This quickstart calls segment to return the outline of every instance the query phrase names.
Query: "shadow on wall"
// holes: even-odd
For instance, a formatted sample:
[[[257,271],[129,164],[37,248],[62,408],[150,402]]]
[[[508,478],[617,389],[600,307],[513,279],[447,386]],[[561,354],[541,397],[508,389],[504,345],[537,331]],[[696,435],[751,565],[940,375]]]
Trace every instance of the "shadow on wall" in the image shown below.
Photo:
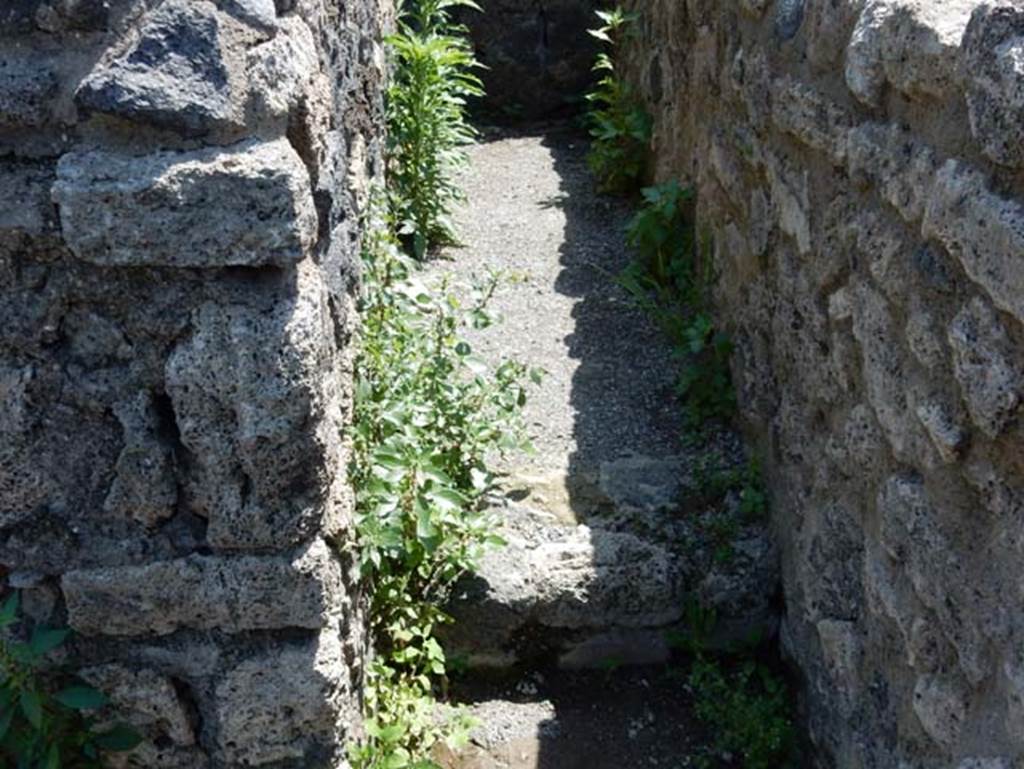
[[[593,11],[604,5],[594,0],[483,0],[483,13],[468,11],[461,14],[461,19],[469,28],[480,62],[488,68],[481,73],[488,96],[482,108],[491,120],[508,123],[570,115],[579,111],[584,93],[592,80],[591,67],[598,48],[585,30],[593,25]]]

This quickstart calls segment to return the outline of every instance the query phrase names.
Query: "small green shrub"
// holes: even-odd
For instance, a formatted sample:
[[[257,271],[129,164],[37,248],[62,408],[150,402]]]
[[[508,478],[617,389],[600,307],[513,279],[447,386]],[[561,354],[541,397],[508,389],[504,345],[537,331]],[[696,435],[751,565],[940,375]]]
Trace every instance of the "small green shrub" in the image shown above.
[[[716,750],[738,756],[743,769],[783,769],[794,765],[796,744],[794,727],[789,712],[788,692],[784,681],[763,665],[748,659],[731,668],[714,659],[698,656],[693,663],[688,682],[695,696],[695,714],[709,727]]]
[[[701,492],[713,497],[720,497],[731,492],[736,492],[739,496],[739,512],[745,521],[750,522],[764,519],[768,512],[768,500],[761,473],[760,464],[755,458],[739,468],[726,462],[719,456],[710,453],[695,469],[696,481]]]
[[[645,172],[652,133],[652,121],[631,87],[618,76],[615,66],[615,58],[632,26],[637,22],[637,15],[616,9],[596,12],[602,24],[588,32],[608,48],[599,54],[593,67],[599,79],[585,97],[588,107],[586,122],[592,142],[587,159],[602,191],[624,194],[633,192],[638,186]]]
[[[734,414],[736,405],[729,363],[734,346],[728,334],[716,329],[709,314],[702,311],[691,318],[683,329],[685,344],[683,348],[684,360],[677,383],[677,391],[682,401],[685,420],[689,428],[698,429],[710,419],[727,420]]]
[[[140,742],[134,731],[123,725],[100,728],[90,713],[108,704],[102,693],[58,669],[43,669],[47,656],[64,644],[70,630],[36,627],[26,641],[13,641],[8,632],[18,619],[19,594],[13,592],[0,608],[0,765],[28,769],[101,769],[102,753],[131,750]],[[52,692],[49,682],[64,684]]]
[[[497,480],[486,462],[493,453],[528,447],[520,414],[526,397],[526,367],[510,360],[491,370],[462,337],[463,329],[485,327],[493,321],[486,309],[500,276],[493,275],[478,285],[465,306],[444,284],[430,287],[421,281],[415,262],[405,256],[386,227],[375,226],[367,237],[363,255],[364,277],[360,308],[364,325],[358,358],[351,479],[356,492],[357,527],[362,571],[371,589],[371,623],[377,655],[369,670],[366,691],[367,739],[349,755],[356,769],[431,767],[431,749],[441,741],[456,745],[467,733],[466,719],[458,714],[446,721],[436,718],[433,691],[446,675],[446,659],[434,631],[449,619],[442,611],[454,582],[473,568],[485,547],[502,544],[484,501]]]
[[[686,208],[695,200],[692,188],[684,188],[675,180],[663,184],[644,188],[641,192],[643,204],[627,225],[626,234],[627,242],[636,249],[639,259],[634,269],[639,269],[638,275],[663,299],[693,303],[692,290],[701,283],[693,273],[693,244],[692,229],[686,220]]]
[[[637,260],[620,275],[619,281],[639,305],[651,315],[668,337],[680,361],[677,391],[681,399],[687,428],[697,429],[710,419],[729,419],[736,409],[729,364],[733,346],[729,336],[716,328],[707,307],[713,275],[709,241],[696,242],[691,224],[687,221],[686,210],[693,198],[692,191],[672,182],[642,190],[644,204],[627,227],[627,240],[637,251]]]
[[[466,162],[463,146],[473,141],[476,135],[466,118],[466,100],[483,95],[482,83],[474,73],[478,65],[464,28],[451,21],[449,11],[456,7],[480,8],[471,0],[407,0],[400,5],[397,33],[386,39],[393,63],[393,77],[386,94],[388,133],[388,184],[392,214],[400,235],[413,254],[421,260],[432,246],[455,243],[457,239],[451,217],[453,205],[463,197],[454,176]]]

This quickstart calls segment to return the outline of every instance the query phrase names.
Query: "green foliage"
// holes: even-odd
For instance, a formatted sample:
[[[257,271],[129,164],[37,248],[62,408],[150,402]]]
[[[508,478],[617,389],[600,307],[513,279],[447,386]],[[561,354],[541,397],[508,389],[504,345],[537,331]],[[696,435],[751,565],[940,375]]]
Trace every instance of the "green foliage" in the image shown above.
[[[692,657],[703,655],[708,650],[708,644],[717,622],[717,613],[714,607],[707,607],[695,597],[691,596],[686,602],[683,616],[685,629],[670,631],[667,635],[667,640],[672,647]]]
[[[761,474],[760,463],[754,458],[745,465],[738,467],[711,453],[695,468],[696,480],[701,492],[711,497],[721,497],[729,493],[736,493],[739,498],[739,511],[744,521],[751,522],[764,519],[768,512],[768,501]]]
[[[511,360],[491,370],[462,337],[464,328],[484,328],[493,322],[486,308],[501,276],[493,275],[475,287],[470,301],[464,304],[446,287],[423,284],[415,263],[404,255],[387,228],[374,227],[366,238],[361,313],[364,325],[356,371],[354,458],[349,472],[357,495],[357,522],[362,572],[372,587],[371,621],[378,655],[369,672],[366,693],[368,740],[353,750],[351,758],[356,769],[390,769],[431,766],[430,751],[439,742],[457,742],[466,731],[466,720],[458,715],[444,724],[433,716],[433,690],[446,674],[446,657],[434,634],[438,625],[449,621],[442,608],[456,580],[474,567],[485,547],[502,544],[484,502],[497,480],[486,464],[490,454],[528,447],[520,415],[524,404],[527,369]]]
[[[701,298],[692,296],[693,289],[700,287],[700,282],[693,273],[693,247],[692,228],[687,226],[686,209],[694,200],[693,190],[682,186],[675,180],[663,184],[644,188],[641,193],[644,203],[626,227],[626,241],[637,250],[639,259],[635,268],[639,271],[638,276],[647,282],[649,287],[664,298],[678,298],[689,303],[696,303]]]
[[[698,599],[692,597],[685,606],[685,630],[670,634],[668,640],[673,647],[688,656],[691,662],[689,672],[677,671],[693,693],[695,714],[708,727],[716,754],[728,753],[740,760],[737,765],[747,769],[785,769],[796,765],[796,737],[792,720],[789,691],[783,679],[754,657],[762,641],[759,633],[734,644],[724,653],[714,653],[710,644],[718,620],[714,608],[704,606]],[[703,769],[716,765],[708,755],[697,756],[697,765]]]
[[[700,518],[700,527],[709,537],[715,548],[715,559],[721,562],[728,562],[734,555],[734,542],[743,525],[766,519],[768,512],[768,499],[761,475],[760,466],[756,459],[739,466],[713,452],[708,452],[700,458],[694,469],[694,477],[696,488],[706,504],[721,507]],[[737,504],[733,507],[728,505],[722,506],[721,502],[729,495],[735,495]]]
[[[688,427],[695,430],[710,419],[726,420],[732,416],[735,410],[735,394],[732,386],[729,362],[734,347],[727,333],[715,329],[709,313],[701,312],[692,317],[684,329],[685,345],[682,349],[684,361],[677,383],[677,391],[684,405],[684,414]]]
[[[765,666],[749,658],[730,668],[722,662],[699,655],[693,663],[688,682],[695,695],[695,713],[710,729],[716,750],[738,756],[743,769],[782,769],[795,764],[795,732],[789,713],[788,693],[784,681]]]
[[[102,693],[49,666],[47,657],[64,643],[70,632],[66,630],[37,626],[25,641],[12,640],[11,630],[18,620],[18,593],[12,593],[0,608],[0,765],[29,769],[99,769],[102,765],[101,756],[104,751],[123,751],[133,749],[139,742],[138,736],[126,726],[118,725],[100,729],[92,712],[108,704]],[[51,681],[65,684],[54,692],[47,684]]]
[[[618,193],[631,193],[638,187],[646,168],[649,146],[652,134],[652,121],[630,86],[619,77],[615,68],[615,58],[626,36],[637,20],[637,15],[616,9],[596,12],[602,24],[588,32],[608,48],[599,54],[593,67],[599,78],[585,98],[589,105],[586,117],[586,122],[592,141],[587,160],[603,191]]]
[[[464,28],[452,22],[448,12],[456,7],[480,8],[471,0],[407,0],[400,5],[397,33],[386,39],[394,67],[392,80],[386,95],[389,138],[388,179],[392,215],[398,226],[398,232],[416,257],[421,260],[432,246],[454,243],[457,239],[450,216],[453,206],[462,196],[454,175],[467,162],[463,147],[477,136],[465,117],[467,99],[483,95],[482,83],[473,71],[478,65]]]
[[[627,241],[637,250],[638,258],[620,277],[619,281],[639,305],[652,316],[668,337],[680,361],[677,391],[681,399],[687,428],[697,429],[710,419],[729,419],[735,411],[735,397],[729,367],[733,346],[729,336],[716,328],[708,309],[710,288],[713,278],[710,242],[707,238],[698,243],[693,236],[693,227],[687,220],[686,211],[694,194],[673,181],[659,186],[645,188],[642,192],[645,203],[627,227]]]

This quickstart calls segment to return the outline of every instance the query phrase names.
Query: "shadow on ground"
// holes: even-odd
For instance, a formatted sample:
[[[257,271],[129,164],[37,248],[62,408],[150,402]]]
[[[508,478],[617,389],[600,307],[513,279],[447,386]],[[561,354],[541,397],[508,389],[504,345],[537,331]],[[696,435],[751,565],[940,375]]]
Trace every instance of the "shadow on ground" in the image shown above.
[[[564,229],[558,234],[557,269],[546,273],[539,290],[554,291],[571,302],[571,323],[559,328],[561,368],[572,371],[567,405],[564,382],[559,383],[557,407],[571,410],[571,425],[557,425],[562,414],[533,415],[540,434],[540,467],[567,462],[554,478],[562,484],[572,519],[585,524],[607,512],[595,500],[594,485],[602,464],[635,455],[660,459],[680,451],[680,414],[673,394],[674,372],[671,352],[660,332],[617,284],[616,278],[632,259],[622,236],[633,207],[627,201],[597,195],[585,162],[586,140],[568,127],[546,128],[542,142],[558,178],[558,192],[528,202],[539,225],[553,208],[564,214]],[[563,670],[552,664],[514,670],[491,678],[476,671],[455,684],[455,699],[471,705],[482,723],[474,737],[475,746],[450,764],[461,769],[630,769],[689,766],[706,736],[691,714],[692,696],[685,686],[685,667],[669,664],[647,667],[618,668],[612,658],[605,669]],[[599,527],[588,530],[595,574],[588,594],[566,612],[602,611],[587,604],[599,595],[612,602],[627,603],[637,597],[619,592],[623,581],[616,558],[629,557],[618,549],[616,535]],[[506,308],[510,337],[538,334],[519,305]],[[653,566],[645,578],[654,581],[666,578]],[[530,349],[510,348],[532,364]],[[468,631],[485,635],[490,629],[476,625]],[[494,220],[489,227],[500,228],[508,224]],[[639,615],[648,607],[631,606]],[[553,248],[542,259],[556,256]]]

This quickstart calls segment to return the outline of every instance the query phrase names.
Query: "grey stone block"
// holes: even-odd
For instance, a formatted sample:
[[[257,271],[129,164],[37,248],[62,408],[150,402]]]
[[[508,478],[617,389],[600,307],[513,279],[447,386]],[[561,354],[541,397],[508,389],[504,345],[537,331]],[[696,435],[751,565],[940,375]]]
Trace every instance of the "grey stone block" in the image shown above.
[[[343,596],[342,567],[325,542],[317,540],[290,556],[196,556],[144,565],[69,571],[60,579],[67,606],[69,626],[84,635],[138,636],[167,634],[183,628],[235,632],[260,629],[293,628],[319,629],[329,624]]]
[[[1024,6],[1004,4],[981,5],[974,12],[964,40],[964,67],[967,80],[967,100],[972,134],[987,156],[996,162],[1014,168],[1024,167],[1024,35]]]
[[[60,79],[53,57],[26,44],[12,43],[0,38],[0,127],[13,126],[32,128],[44,125],[50,119],[52,104],[57,97]]]
[[[336,355],[329,332],[331,322],[324,288],[317,267],[304,263],[272,311],[238,305],[205,304],[195,312],[192,334],[173,349],[166,366],[167,385],[182,442],[192,457],[185,490],[188,507],[209,521],[207,537],[215,547],[233,549],[290,547],[324,529],[334,533],[347,512],[341,439],[343,416]]]
[[[258,766],[290,761],[296,766],[337,765],[345,756],[341,739],[358,714],[351,709],[353,692],[337,629],[332,627],[310,641],[300,645],[286,645],[244,661],[225,673],[216,684],[214,695],[218,757],[228,766]]]
[[[101,151],[65,154],[60,160],[52,197],[59,207],[63,235],[72,251],[84,261],[102,265],[201,267],[288,265],[303,259],[316,237],[317,219],[305,166],[285,139],[271,141],[250,140],[235,145],[184,152],[159,152],[139,157]]]
[[[178,131],[187,135],[199,135],[215,129],[241,128],[244,120],[243,108],[246,91],[244,64],[244,40],[231,25],[231,18],[218,13],[215,6],[205,0],[168,0],[148,16],[135,42],[125,51],[108,60],[101,61],[82,82],[75,95],[76,104],[85,112],[99,112]]]
[[[960,262],[967,274],[987,292],[997,306],[1024,322],[1024,263],[1019,257],[1024,251],[1024,206],[1018,200],[1005,198],[990,191],[984,175],[959,161],[950,160],[940,169],[927,204],[922,229],[923,236],[937,239]]]
[[[954,373],[973,421],[989,438],[995,438],[1006,428],[1020,407],[1024,396],[1024,372],[1015,361],[1006,332],[992,308],[982,300],[976,298],[963,308],[954,319],[949,330],[949,340],[954,355]]]

